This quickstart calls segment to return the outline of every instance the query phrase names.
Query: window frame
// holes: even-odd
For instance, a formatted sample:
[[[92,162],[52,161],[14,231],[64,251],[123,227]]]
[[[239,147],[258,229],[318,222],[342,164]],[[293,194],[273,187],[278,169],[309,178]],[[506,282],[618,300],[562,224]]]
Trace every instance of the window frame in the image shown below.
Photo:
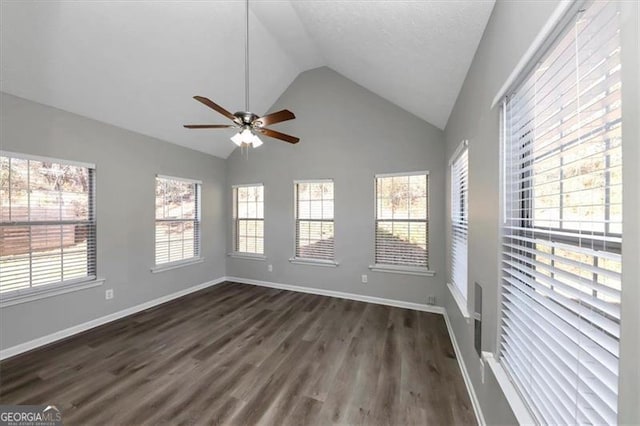
[[[449,281],[447,285],[463,316],[468,319],[471,317],[468,309],[469,289],[468,272],[468,253],[469,233],[468,229],[469,215],[469,140],[463,140],[456,149],[449,162],[450,178],[450,183],[449,192],[450,198],[449,227],[450,239],[449,256],[450,260]],[[454,244],[454,209],[453,207],[455,202],[462,203],[463,207],[459,208],[465,212],[467,229],[466,238],[466,248],[464,261],[467,269],[467,276],[464,277],[464,293],[460,287],[460,284],[455,282],[453,278],[454,258],[453,246]],[[461,196],[458,200],[454,200],[454,171],[457,163],[466,152],[467,157],[466,169],[466,176],[467,180],[465,189],[459,191]],[[460,221],[459,226],[463,225]]]
[[[154,210],[154,265],[151,269],[152,274],[203,262],[204,260],[201,253],[202,227],[201,207],[202,189],[202,181],[194,179],[165,175],[156,174],[154,181],[154,194],[157,187],[158,179],[170,180],[188,183],[195,185],[195,213],[193,219],[157,219],[155,216],[155,207]],[[194,256],[180,260],[157,263],[157,226],[159,222],[193,222],[194,226]]]
[[[431,223],[431,179],[429,170],[420,170],[418,171],[382,173],[374,174],[373,185],[373,199],[374,245],[373,249],[374,259],[374,263],[368,266],[370,270],[376,272],[392,273],[408,275],[427,276],[435,276],[435,272],[430,267],[430,259],[429,255],[431,232],[430,233]],[[426,240],[427,250],[427,266],[424,267],[406,264],[393,264],[377,263],[377,241],[378,207],[378,179],[392,177],[403,177],[419,176],[426,175],[427,186],[426,191],[426,220],[401,220],[404,222],[425,222],[427,236]]]
[[[232,247],[228,255],[234,258],[254,260],[266,260],[265,231],[265,218],[266,214],[265,207],[265,184],[258,182],[260,183],[236,184],[232,185],[232,236],[231,241]],[[261,187],[263,195],[262,204],[262,208],[263,214],[261,219],[243,219],[245,220],[260,220],[263,224],[262,246],[263,248],[262,253],[242,251],[238,251],[239,243],[239,223],[242,219],[238,218],[238,188],[247,188],[249,187]]]
[[[294,201],[293,205],[294,211],[294,226],[293,249],[294,255],[289,259],[290,263],[306,265],[312,265],[332,267],[336,267],[340,264],[336,261],[335,246],[335,240],[336,236],[335,227],[335,183],[333,179],[329,178],[323,179],[310,179],[294,180],[294,184],[293,188],[294,192]],[[300,257],[297,255],[298,251],[298,228],[300,220],[304,221],[323,222],[331,222],[334,226],[334,234],[333,259],[326,259],[306,257]],[[332,183],[334,191],[334,196],[333,200],[334,204],[333,219],[298,219],[298,185],[306,183]]]
[[[66,220],[52,221],[15,221],[1,222],[6,226],[29,226],[50,224],[51,225],[73,225],[81,222],[90,227],[90,237],[93,241],[93,248],[87,250],[87,276],[40,285],[33,288],[30,277],[29,287],[7,291],[0,294],[0,308],[67,293],[98,286],[104,284],[104,279],[98,277],[97,240],[97,187],[96,183],[97,177],[97,169],[95,164],[91,163],[9,151],[0,150],[0,157],[29,161],[45,162],[88,169],[88,219],[84,221],[70,221]]]

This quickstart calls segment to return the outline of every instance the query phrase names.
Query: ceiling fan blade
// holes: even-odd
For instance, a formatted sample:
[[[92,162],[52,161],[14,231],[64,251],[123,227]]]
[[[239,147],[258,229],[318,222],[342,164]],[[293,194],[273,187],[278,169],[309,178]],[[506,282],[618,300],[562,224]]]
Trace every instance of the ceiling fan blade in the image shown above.
[[[190,125],[184,125],[185,128],[192,129],[206,129],[225,128],[229,128],[234,127],[236,126],[230,125],[213,125],[215,124],[207,125],[192,124]]]
[[[282,110],[277,112],[269,114],[259,118],[254,121],[254,125],[256,125],[259,127],[264,127],[281,122],[289,120],[296,118],[293,112],[286,110]]]
[[[226,110],[209,99],[205,97],[199,96],[194,96],[194,99],[209,107],[228,118],[233,121],[237,121],[237,117],[236,117],[228,111]]]
[[[296,137],[279,132],[274,130],[263,128],[257,128],[256,130],[261,133],[267,136],[285,141],[294,144],[298,143],[300,139]]]

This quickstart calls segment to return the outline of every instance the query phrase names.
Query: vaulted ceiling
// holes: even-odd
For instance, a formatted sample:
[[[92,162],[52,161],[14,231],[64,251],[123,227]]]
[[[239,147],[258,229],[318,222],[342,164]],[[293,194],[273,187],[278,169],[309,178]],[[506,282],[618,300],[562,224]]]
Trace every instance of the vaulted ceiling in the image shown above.
[[[236,147],[229,140],[230,130],[198,131],[182,129],[183,123],[224,123],[224,119],[190,98],[196,94],[209,97],[232,112],[244,109],[244,1],[94,1],[80,2],[49,0],[38,1],[2,1],[0,13],[0,90],[5,92],[224,158]],[[301,71],[327,65],[368,89],[440,128],[445,126],[493,7],[494,1],[386,1],[252,0],[250,19],[251,43],[251,110],[258,114],[265,113]]]

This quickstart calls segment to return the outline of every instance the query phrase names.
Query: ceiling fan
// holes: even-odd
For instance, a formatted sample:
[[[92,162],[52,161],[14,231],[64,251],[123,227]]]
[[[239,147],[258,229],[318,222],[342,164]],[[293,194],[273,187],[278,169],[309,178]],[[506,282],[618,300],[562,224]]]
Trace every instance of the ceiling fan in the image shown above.
[[[257,147],[264,144],[256,134],[258,133],[290,143],[294,144],[299,142],[299,138],[270,129],[266,128],[266,126],[290,120],[295,119],[295,115],[289,110],[283,110],[260,117],[250,111],[249,104],[249,0],[246,0],[246,22],[245,45],[245,111],[240,111],[233,114],[228,111],[207,98],[202,96],[194,96],[194,99],[200,102],[231,120],[234,124],[192,124],[184,125],[185,128],[192,129],[204,129],[237,128],[239,132],[230,138],[235,144],[241,147]]]

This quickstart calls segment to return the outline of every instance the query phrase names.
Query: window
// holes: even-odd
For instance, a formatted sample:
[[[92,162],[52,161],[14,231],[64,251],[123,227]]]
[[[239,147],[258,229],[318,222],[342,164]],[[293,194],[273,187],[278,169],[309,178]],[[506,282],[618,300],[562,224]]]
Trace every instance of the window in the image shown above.
[[[385,175],[376,175],[375,259],[376,265],[389,265],[409,267],[428,268],[428,172],[423,172],[414,173]]]
[[[296,220],[295,239],[295,258],[332,261],[334,257],[334,182],[328,181],[295,182],[295,216]]]
[[[234,252],[247,254],[264,255],[264,189],[263,185],[247,185],[245,186],[237,186],[233,188],[234,200],[234,227],[233,232]]]
[[[574,16],[567,27],[504,104],[504,129],[505,196],[502,251],[502,312],[500,361],[539,422],[550,424],[615,424],[617,419],[618,369],[620,322],[622,214],[621,109],[619,2],[593,2]]]
[[[0,293],[4,295],[34,292],[56,284],[68,284],[96,279],[96,227],[94,203],[94,166],[4,152],[0,152]]]
[[[200,200],[201,182],[174,177],[156,176],[156,189],[155,264],[160,265],[200,258]]]
[[[466,140],[461,146],[461,148],[454,156],[454,160],[451,165],[451,251],[450,255],[451,263],[451,283],[466,300],[468,294],[467,283],[467,254],[468,224],[468,152]]]

